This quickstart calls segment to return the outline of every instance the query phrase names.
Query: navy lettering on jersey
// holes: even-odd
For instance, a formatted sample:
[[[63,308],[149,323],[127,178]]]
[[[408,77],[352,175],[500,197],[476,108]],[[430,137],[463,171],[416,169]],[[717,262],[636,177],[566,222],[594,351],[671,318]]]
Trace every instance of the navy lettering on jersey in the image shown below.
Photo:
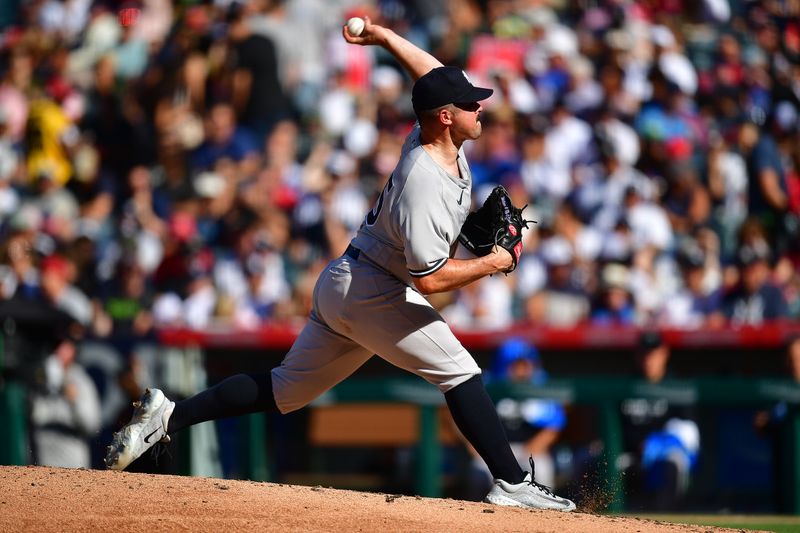
[[[376,206],[368,213],[365,220],[365,224],[368,226],[374,225],[382,209],[384,201],[384,195],[387,191],[391,191],[393,187],[393,175],[390,175],[386,185],[378,198]]]

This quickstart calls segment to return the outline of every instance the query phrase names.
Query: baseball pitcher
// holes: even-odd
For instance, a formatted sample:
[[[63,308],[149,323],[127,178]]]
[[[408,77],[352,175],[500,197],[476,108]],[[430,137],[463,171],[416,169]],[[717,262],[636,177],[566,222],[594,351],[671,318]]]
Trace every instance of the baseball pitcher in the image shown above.
[[[411,98],[418,122],[405,141],[398,164],[344,255],[330,262],[317,280],[310,319],[280,365],[267,373],[234,376],[184,401],[172,402],[158,389],[149,389],[137,405],[131,422],[116,434],[105,458],[108,468],[122,470],[157,441],[169,441],[169,435],[199,422],[261,411],[291,412],[304,406],[354,372],[375,354],[439,387],[456,424],[489,467],[495,481],[485,501],[500,505],[567,511],[575,510],[574,502],[557,496],[534,480],[532,460],[530,473],[521,470],[510,448],[494,406],[481,381],[479,366],[423,295],[454,290],[487,275],[513,271],[521,251],[521,230],[526,224],[501,187],[496,189],[479,210],[471,214],[471,175],[462,144],[481,136],[481,102],[493,94],[491,89],[475,87],[461,69],[446,66],[389,29],[365,20],[364,30],[356,37],[343,27],[344,39],[354,45],[380,45],[395,56],[415,80]],[[471,259],[452,258],[458,240],[477,255]]]

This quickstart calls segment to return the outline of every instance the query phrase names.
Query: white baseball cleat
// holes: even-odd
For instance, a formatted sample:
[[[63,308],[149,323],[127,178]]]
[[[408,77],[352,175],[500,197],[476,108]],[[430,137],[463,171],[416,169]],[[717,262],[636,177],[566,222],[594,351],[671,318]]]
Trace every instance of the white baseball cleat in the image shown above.
[[[130,422],[114,435],[111,445],[108,446],[105,461],[107,468],[114,470],[123,470],[132,462],[159,441],[170,442],[167,433],[168,422],[176,404],[167,399],[161,390],[155,388],[146,390],[141,399],[133,404],[135,408]]]
[[[485,498],[486,502],[498,505],[547,510],[556,510],[564,512],[569,512],[576,509],[575,503],[568,499],[557,496],[547,487],[534,481],[534,461],[530,458],[531,472],[527,472],[523,482],[516,484],[510,484],[500,479],[496,479],[492,488]]]

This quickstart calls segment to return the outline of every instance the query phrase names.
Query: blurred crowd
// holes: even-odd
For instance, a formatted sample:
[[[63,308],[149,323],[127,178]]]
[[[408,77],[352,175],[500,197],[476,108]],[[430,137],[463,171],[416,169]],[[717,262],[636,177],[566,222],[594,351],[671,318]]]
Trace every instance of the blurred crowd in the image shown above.
[[[0,11],[0,299],[44,303],[69,315],[87,336],[140,339],[157,326],[253,328],[270,319],[305,320],[316,275],[329,259],[342,253],[397,161],[403,140],[413,124],[409,77],[381,48],[350,46],[340,36],[346,18],[365,14],[435,54],[444,63],[464,67],[476,84],[496,89],[484,106],[482,138],[466,146],[474,178],[473,201],[477,206],[495,183],[503,184],[537,224],[526,234],[524,255],[514,275],[489,278],[433,300],[455,328],[503,328],[520,319],[563,327],[583,322],[695,328],[800,317],[800,7],[797,2],[730,0],[581,0],[324,1],[320,0],[11,0]]]

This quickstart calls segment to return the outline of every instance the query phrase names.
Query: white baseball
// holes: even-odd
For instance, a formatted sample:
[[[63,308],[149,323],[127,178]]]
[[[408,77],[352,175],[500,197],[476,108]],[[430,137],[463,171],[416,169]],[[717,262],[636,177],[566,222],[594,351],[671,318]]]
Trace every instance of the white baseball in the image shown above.
[[[365,20],[359,17],[351,17],[347,22],[347,28],[349,33],[353,36],[358,36],[363,32],[365,25]]]

